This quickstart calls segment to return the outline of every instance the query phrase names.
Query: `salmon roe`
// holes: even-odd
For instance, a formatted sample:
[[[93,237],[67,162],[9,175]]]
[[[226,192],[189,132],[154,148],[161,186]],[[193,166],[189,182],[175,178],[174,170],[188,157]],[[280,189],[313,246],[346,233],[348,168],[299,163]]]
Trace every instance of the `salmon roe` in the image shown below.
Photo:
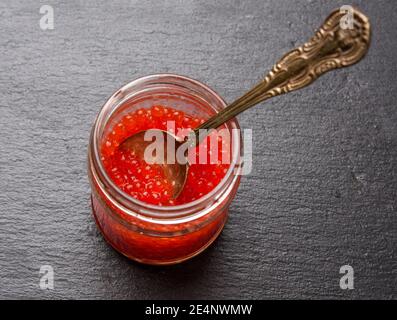
[[[204,118],[193,117],[181,111],[160,105],[155,105],[148,109],[140,109],[125,115],[120,120],[104,138],[101,148],[101,158],[107,173],[117,186],[125,192],[135,198],[150,204],[170,206],[191,202],[210,192],[223,178],[229,166],[227,163],[222,163],[222,153],[230,151],[225,139],[217,138],[218,145],[215,151],[208,136],[191,154],[196,158],[196,163],[190,164],[185,186],[178,198],[172,200],[172,181],[168,181],[160,165],[148,164],[128,150],[119,147],[124,140],[138,132],[150,129],[158,129],[166,131],[171,122],[176,131],[172,133],[178,136],[183,136],[204,122]],[[199,150],[205,152],[207,157],[206,163],[199,163]],[[212,152],[218,152],[215,162],[211,156]]]

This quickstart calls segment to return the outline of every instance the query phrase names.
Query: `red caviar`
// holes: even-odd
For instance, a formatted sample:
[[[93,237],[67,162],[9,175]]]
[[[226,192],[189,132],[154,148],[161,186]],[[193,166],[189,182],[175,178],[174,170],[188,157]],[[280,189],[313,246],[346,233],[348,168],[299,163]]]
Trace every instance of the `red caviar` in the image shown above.
[[[148,164],[128,150],[119,146],[125,139],[142,130],[155,129],[167,130],[172,122],[176,135],[185,135],[188,129],[194,128],[203,123],[204,119],[188,115],[181,111],[160,105],[155,105],[148,109],[140,109],[124,116],[122,118],[104,140],[101,150],[102,160],[107,173],[119,188],[133,197],[145,202],[157,205],[175,205],[187,203],[195,200],[210,192],[221,181],[228,169],[228,164],[222,164],[222,152],[226,152],[224,139],[218,139],[217,150],[218,154],[217,161],[210,161],[211,144],[208,137],[203,142],[207,156],[206,163],[199,163],[199,146],[194,150],[193,155],[197,159],[196,163],[190,165],[185,186],[177,199],[172,199],[173,182],[167,180],[160,165]]]

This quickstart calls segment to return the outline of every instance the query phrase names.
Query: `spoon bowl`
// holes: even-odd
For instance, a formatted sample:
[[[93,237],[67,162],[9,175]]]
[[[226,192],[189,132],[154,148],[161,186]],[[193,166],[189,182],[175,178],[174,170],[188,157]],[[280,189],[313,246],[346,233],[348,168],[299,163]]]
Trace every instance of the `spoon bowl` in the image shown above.
[[[166,131],[158,129],[147,130],[141,131],[129,137],[122,142],[119,147],[130,152],[140,159],[144,159],[145,163],[159,165],[162,167],[165,177],[172,185],[172,197],[173,199],[177,198],[183,189],[187,178],[189,167],[188,162],[177,161],[176,152],[182,145],[185,141]],[[156,137],[154,142],[151,137]],[[170,161],[173,156],[174,161]],[[152,150],[151,146],[156,147]]]

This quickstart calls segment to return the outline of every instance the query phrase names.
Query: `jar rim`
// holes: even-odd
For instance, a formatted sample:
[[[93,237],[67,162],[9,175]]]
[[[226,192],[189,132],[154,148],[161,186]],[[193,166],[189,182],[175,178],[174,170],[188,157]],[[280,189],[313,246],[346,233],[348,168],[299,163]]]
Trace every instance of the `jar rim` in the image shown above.
[[[181,81],[203,90],[217,100],[222,108],[218,109],[211,105],[212,109],[217,112],[226,107],[226,104],[219,94],[204,84],[188,77],[174,74],[163,73],[148,75],[131,81],[124,85],[109,97],[101,109],[96,119],[91,133],[89,153],[89,163],[98,171],[99,175],[94,174],[97,184],[102,190],[101,190],[116,206],[120,206],[119,200],[124,204],[121,208],[123,211],[135,217],[139,217],[149,221],[160,219],[159,220],[186,217],[196,213],[195,208],[206,203],[212,199],[217,195],[221,196],[222,192],[222,188],[226,190],[229,185],[233,185],[238,182],[241,169],[240,158],[240,152],[242,144],[240,132],[240,127],[236,118],[229,120],[226,124],[228,128],[237,129],[232,131],[232,155],[230,165],[225,175],[215,188],[205,195],[191,202],[172,206],[165,206],[150,204],[135,198],[131,196],[122,190],[114,183],[105,170],[100,154],[100,141],[99,136],[101,127],[100,126],[103,122],[109,120],[112,113],[106,115],[108,108],[113,107],[115,110],[130,98],[125,92],[134,87],[152,82],[155,84],[176,84],[170,82],[170,80]],[[117,196],[117,201],[108,195],[110,190]],[[139,209],[139,214],[136,213],[131,207],[135,209]],[[118,103],[114,103],[116,99],[121,99]],[[205,212],[199,215],[205,215]]]

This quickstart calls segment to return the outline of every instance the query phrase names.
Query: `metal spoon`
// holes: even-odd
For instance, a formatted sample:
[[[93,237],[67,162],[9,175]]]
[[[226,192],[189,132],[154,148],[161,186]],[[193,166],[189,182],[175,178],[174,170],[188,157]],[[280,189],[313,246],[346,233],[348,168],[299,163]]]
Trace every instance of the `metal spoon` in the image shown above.
[[[346,13],[336,10],[331,13],[316,33],[313,38],[303,45],[285,54],[274,66],[265,78],[252,89],[195,129],[190,137],[196,139],[182,140],[168,132],[159,130],[164,138],[164,154],[171,151],[166,147],[169,142],[175,143],[175,148],[170,152],[174,152],[184,143],[190,143],[189,147],[197,146],[203,138],[202,133],[199,137],[199,129],[215,129],[245,110],[267,99],[305,87],[312,83],[320,76],[328,71],[338,68],[349,66],[357,62],[363,58],[370,45],[370,24],[368,18],[362,13],[353,7],[351,12]],[[173,163],[164,163],[163,167],[168,180],[173,182],[173,198],[178,197],[184,187],[189,167],[187,160],[185,164]],[[144,141],[146,131],[142,131],[128,138],[119,147],[126,148],[143,158],[145,149],[153,141]],[[348,21],[345,19],[353,19]],[[191,141],[195,141],[192,145]]]

